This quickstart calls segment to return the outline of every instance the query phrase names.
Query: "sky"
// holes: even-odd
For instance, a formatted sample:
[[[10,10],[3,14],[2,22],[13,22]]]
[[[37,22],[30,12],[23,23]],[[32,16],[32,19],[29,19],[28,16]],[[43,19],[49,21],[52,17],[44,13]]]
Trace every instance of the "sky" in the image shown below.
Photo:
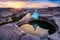
[[[60,6],[60,0],[0,0],[0,9],[2,6],[2,8],[6,7],[7,8],[11,7],[14,8],[44,8],[51,7],[55,7]]]

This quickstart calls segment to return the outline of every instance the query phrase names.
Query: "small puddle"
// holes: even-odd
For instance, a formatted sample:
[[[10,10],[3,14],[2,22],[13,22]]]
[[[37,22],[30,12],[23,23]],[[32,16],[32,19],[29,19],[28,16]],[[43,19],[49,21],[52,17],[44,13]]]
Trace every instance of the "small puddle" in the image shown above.
[[[50,35],[56,32],[56,27],[55,27],[51,24],[45,21],[39,20],[32,20],[34,21],[30,21],[30,22],[26,24],[29,24],[33,26],[35,24],[36,24],[41,28],[50,30],[48,31],[49,35]],[[25,24],[26,23],[22,24],[21,26]]]
[[[33,20],[35,21],[30,21],[29,24],[33,25],[37,23],[39,26],[40,27],[44,29],[48,29],[49,31],[48,32],[50,35],[56,32],[56,28],[51,24],[45,21],[39,20]]]

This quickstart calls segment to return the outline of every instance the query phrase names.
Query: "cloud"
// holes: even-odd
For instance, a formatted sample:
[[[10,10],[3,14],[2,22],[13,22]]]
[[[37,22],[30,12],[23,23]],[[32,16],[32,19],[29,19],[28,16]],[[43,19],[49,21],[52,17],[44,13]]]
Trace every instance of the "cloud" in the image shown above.
[[[53,7],[60,6],[58,4],[51,2],[28,2],[16,1],[18,2],[14,1],[2,2],[0,0],[0,8],[44,8],[49,7]]]
[[[1,1],[45,1],[43,0],[0,0]]]
[[[0,0],[1,1],[21,1],[19,0]]]
[[[37,1],[42,2],[46,2],[50,1],[51,2],[55,2],[60,1],[60,0],[0,0],[1,1],[31,1],[32,2]]]

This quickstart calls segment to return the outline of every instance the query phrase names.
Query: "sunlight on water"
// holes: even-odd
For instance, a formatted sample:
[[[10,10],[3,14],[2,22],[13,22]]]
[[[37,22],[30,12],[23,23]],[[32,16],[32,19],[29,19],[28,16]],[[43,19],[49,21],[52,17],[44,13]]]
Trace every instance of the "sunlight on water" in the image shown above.
[[[35,31],[33,27],[33,26],[29,24],[24,24],[20,26],[21,29],[27,33],[33,35],[41,37],[45,37],[45,36],[49,35],[48,30],[46,29],[40,28],[38,25]]]

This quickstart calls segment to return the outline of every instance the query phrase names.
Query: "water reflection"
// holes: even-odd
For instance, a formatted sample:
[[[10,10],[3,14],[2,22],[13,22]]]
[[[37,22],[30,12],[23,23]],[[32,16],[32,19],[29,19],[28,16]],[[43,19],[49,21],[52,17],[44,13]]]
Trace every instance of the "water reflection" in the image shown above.
[[[35,20],[28,23],[32,25],[33,25],[37,23],[40,27],[44,29],[48,29],[49,31],[48,30],[49,34],[52,34],[56,32],[56,30],[54,26],[45,21],[39,20],[41,21],[37,20]]]
[[[43,38],[49,35],[48,30],[46,29],[40,28],[42,27],[37,26],[37,27],[34,31],[33,25],[29,24],[24,24],[20,26],[21,29],[27,33],[32,35],[39,36],[41,38]]]

